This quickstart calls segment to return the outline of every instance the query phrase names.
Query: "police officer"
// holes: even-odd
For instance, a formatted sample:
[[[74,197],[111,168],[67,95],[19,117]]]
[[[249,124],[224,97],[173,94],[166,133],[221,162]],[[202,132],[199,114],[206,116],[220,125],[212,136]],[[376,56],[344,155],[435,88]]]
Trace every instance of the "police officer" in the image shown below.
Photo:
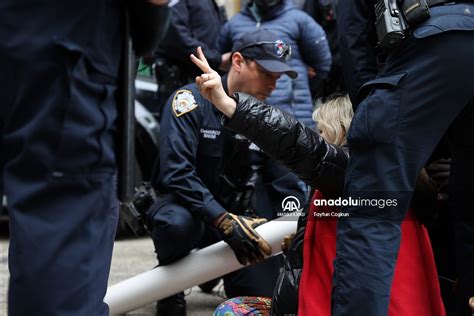
[[[0,2],[0,153],[1,183],[8,202],[10,229],[8,315],[108,315],[108,307],[103,301],[106,290],[117,220],[115,143],[116,94],[120,61],[123,43],[124,9],[122,1],[76,1],[65,3],[61,1],[6,0]],[[141,43],[140,48],[153,47],[156,43]],[[135,1],[150,9],[148,1]],[[168,1],[152,0],[161,6]]]
[[[457,261],[459,277],[458,315],[469,315],[468,298],[474,294],[474,214],[468,197],[474,195],[472,159],[474,152],[474,139],[470,133],[474,115],[474,82],[471,77],[474,72],[474,4],[469,0],[452,1],[430,0],[377,1],[373,0],[339,0],[338,33],[345,77],[352,101],[357,107],[348,136],[351,154],[346,174],[345,197],[373,199],[391,199],[397,202],[382,209],[373,205],[343,207],[342,212],[349,212],[350,217],[339,220],[332,298],[332,315],[386,315],[393,273],[400,242],[400,226],[410,202],[416,177],[443,135],[447,133],[451,143],[452,167],[450,176],[452,207],[455,212],[457,241]]]
[[[158,98],[158,112],[160,112],[165,102],[172,93],[181,86],[193,82],[194,78],[198,73],[195,68],[189,60],[189,55],[194,52],[198,46],[202,47],[205,52],[210,55],[210,62],[216,69],[223,68],[228,64],[230,53],[222,54],[215,49],[216,41],[222,26],[226,20],[225,13],[222,7],[218,6],[215,0],[203,0],[199,1],[189,0],[174,1],[170,10],[171,14],[170,22],[168,30],[161,41],[157,51],[157,58],[155,64],[155,74],[159,83]]]
[[[222,115],[206,100],[200,94],[196,84],[190,84],[181,88],[171,96],[163,110],[159,172],[154,186],[163,194],[147,213],[153,225],[152,236],[160,265],[169,264],[188,254],[191,249],[215,242],[224,236],[224,240],[229,243],[241,263],[261,261],[261,252],[266,248],[254,249],[248,247],[253,244],[251,235],[258,234],[241,229],[239,222],[248,221],[248,227],[262,223],[262,219],[248,218],[231,214],[241,210],[232,209],[221,194],[227,182],[222,177],[227,160],[224,154],[225,144],[228,140],[221,123]],[[231,71],[222,80],[229,94],[238,91],[244,91],[262,100],[269,96],[275,87],[275,82],[284,73],[294,78],[298,75],[285,63],[285,59],[290,57],[291,48],[272,33],[261,29],[255,32],[245,34],[237,44],[232,57]],[[260,295],[271,296],[278,272],[279,262],[275,260],[268,272],[261,268],[258,273],[249,271],[251,277],[239,275],[238,279],[246,283],[236,285],[240,295]],[[182,293],[158,302],[157,309],[159,315],[180,315],[185,313],[185,303]],[[305,195],[293,180],[294,186],[286,188],[288,194],[301,197]],[[232,235],[224,228],[230,224],[234,227]],[[249,174],[253,170],[239,169],[240,174]],[[237,293],[230,294],[226,285],[227,295],[236,295]],[[222,216],[227,221],[221,222]]]
[[[320,98],[325,98],[330,96],[335,93],[342,94],[346,92],[341,66],[339,47],[337,41],[337,8],[338,0],[306,0],[302,5],[302,9],[316,20],[322,27],[326,33],[328,43],[331,51],[332,59],[331,69],[330,70],[327,77],[322,80],[318,80],[310,79],[310,86],[313,99]]]

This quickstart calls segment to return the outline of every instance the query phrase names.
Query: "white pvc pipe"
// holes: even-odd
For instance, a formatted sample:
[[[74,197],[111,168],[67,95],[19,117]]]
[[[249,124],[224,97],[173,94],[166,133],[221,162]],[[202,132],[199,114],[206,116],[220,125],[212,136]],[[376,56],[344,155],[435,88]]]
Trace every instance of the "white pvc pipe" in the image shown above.
[[[109,287],[104,300],[109,305],[110,315],[119,315],[136,309],[194,286],[224,275],[244,267],[237,260],[232,250],[225,242],[222,241],[192,253],[171,265],[157,267]],[[281,246],[284,236],[295,232],[297,224],[296,217],[288,219],[281,218],[259,226],[256,230],[272,247],[273,255],[281,253]]]

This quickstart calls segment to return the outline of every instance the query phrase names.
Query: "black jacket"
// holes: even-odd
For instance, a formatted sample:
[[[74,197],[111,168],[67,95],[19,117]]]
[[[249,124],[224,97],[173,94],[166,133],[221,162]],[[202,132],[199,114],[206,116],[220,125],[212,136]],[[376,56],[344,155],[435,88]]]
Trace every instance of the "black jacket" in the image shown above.
[[[271,106],[265,104],[250,96],[243,93],[237,93],[233,96],[237,102],[236,111],[232,118],[224,121],[226,127],[250,139],[272,158],[278,160],[305,182],[309,185],[320,190],[327,197],[337,197],[341,195],[344,184],[345,169],[348,161],[348,152],[343,148],[329,144],[318,134],[313,130],[298,122],[292,115]]]
[[[393,54],[392,58],[396,60],[397,49],[383,52],[377,45],[377,37],[375,24],[376,18],[374,6],[378,0],[338,0],[337,23],[338,41],[346,86],[354,108],[364,99],[367,91],[361,88],[365,83],[376,78],[379,70],[379,66],[383,66],[387,54]],[[472,3],[472,1],[455,1],[456,4],[442,5],[430,9],[432,15],[427,21],[415,26],[410,26],[409,36],[417,39],[455,30],[474,31],[474,23],[471,14],[464,14],[463,11],[472,11],[461,3]]]
[[[158,54],[169,62],[178,65],[182,71],[193,77],[200,74],[199,70],[190,60],[190,53],[196,54],[196,47],[201,46],[208,61],[212,68],[216,69],[220,66],[221,60],[221,54],[215,49],[216,43],[220,30],[226,19],[223,13],[214,0],[182,0],[170,8],[171,14],[170,24],[168,31],[162,39],[158,48]]]

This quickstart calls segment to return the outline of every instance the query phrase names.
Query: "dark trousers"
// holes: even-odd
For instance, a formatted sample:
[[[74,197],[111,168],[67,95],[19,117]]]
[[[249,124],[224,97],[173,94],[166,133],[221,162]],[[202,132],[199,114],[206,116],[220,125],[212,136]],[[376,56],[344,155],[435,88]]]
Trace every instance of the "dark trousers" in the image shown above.
[[[258,179],[255,191],[256,196],[255,201],[255,208],[258,216],[271,220],[279,216],[278,214],[284,214],[282,205],[285,198],[292,196],[296,198],[300,203],[300,208],[304,208],[309,198],[309,188],[306,184],[279,162],[270,158],[262,152],[253,152],[253,158],[261,164],[261,177]]]
[[[402,47],[391,53],[378,78],[366,84],[371,93],[358,107],[348,134],[351,156],[346,174],[345,197],[376,199],[396,199],[398,205],[381,208],[377,205],[343,207],[342,212],[348,212],[351,216],[339,219],[337,235],[337,256],[334,263],[335,268],[332,297],[332,315],[387,315],[392,278],[400,242],[400,224],[408,209],[416,177],[445,132],[450,136],[452,153],[451,192],[452,207],[456,214],[457,253],[460,299],[459,315],[468,315],[468,297],[474,295],[474,215],[469,198],[474,196],[474,168],[473,164],[474,142],[471,131],[474,120],[474,89],[472,56],[474,56],[474,33],[451,31],[422,39],[408,38]]]
[[[96,71],[84,55],[69,47],[57,45],[32,50],[8,47],[2,47],[0,43],[0,81],[1,167],[4,192],[7,198],[10,221],[10,237],[9,260],[10,277],[8,300],[9,315],[79,315],[108,315],[108,307],[103,301],[106,291],[118,214],[116,194],[116,172],[114,152],[114,143],[116,104],[114,97],[115,84],[91,78]],[[20,38],[14,35],[15,43]]]
[[[152,237],[160,266],[170,264],[187,255],[192,249],[205,247],[221,240],[221,234],[213,227],[204,223],[202,219],[194,215],[186,208],[178,203],[174,197],[170,195],[163,195],[150,209],[149,214],[149,218],[152,222]],[[261,263],[229,274],[224,277],[225,287],[226,292],[229,297],[244,295],[266,296],[271,297],[276,280],[278,276],[280,262],[279,258],[272,258]]]

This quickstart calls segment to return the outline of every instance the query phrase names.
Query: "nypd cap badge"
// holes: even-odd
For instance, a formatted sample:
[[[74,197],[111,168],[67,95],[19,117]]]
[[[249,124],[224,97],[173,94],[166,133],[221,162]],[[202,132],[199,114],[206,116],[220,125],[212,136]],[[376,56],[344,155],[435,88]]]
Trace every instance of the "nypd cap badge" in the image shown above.
[[[187,90],[178,90],[175,95],[172,104],[173,109],[176,116],[178,117],[192,111],[193,110],[198,106],[194,97],[191,91]]]

